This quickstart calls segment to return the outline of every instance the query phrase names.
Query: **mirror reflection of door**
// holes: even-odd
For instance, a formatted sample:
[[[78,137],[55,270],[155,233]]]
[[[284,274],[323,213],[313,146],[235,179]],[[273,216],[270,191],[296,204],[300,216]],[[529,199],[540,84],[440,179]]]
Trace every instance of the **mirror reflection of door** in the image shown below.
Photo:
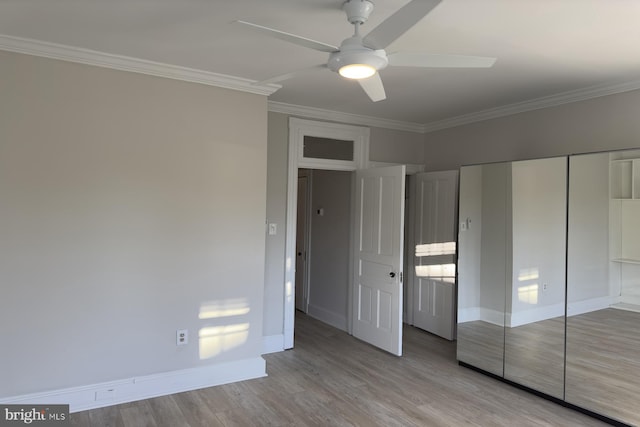
[[[410,178],[415,199],[415,221],[414,230],[415,254],[415,264],[413,294],[411,299],[413,306],[413,325],[429,332],[450,340],[455,338],[456,305],[455,300],[456,290],[455,271],[457,200],[458,175],[457,171],[419,173]]]

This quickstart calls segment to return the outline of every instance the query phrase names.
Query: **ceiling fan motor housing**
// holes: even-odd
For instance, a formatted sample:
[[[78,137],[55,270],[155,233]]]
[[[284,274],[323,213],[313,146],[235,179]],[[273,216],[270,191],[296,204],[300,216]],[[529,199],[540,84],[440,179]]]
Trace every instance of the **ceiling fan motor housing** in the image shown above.
[[[357,36],[353,36],[343,41],[339,51],[331,53],[329,58],[328,65],[329,69],[336,72],[341,68],[348,65],[357,64],[366,64],[378,70],[384,69],[388,64],[388,60],[386,52],[382,49],[378,50],[374,50],[363,46],[361,37]]]
[[[346,0],[343,5],[343,9],[347,16],[348,21],[353,24],[357,23],[361,24],[366,22],[368,20],[369,16],[372,11],[374,6],[372,2],[367,0]]]

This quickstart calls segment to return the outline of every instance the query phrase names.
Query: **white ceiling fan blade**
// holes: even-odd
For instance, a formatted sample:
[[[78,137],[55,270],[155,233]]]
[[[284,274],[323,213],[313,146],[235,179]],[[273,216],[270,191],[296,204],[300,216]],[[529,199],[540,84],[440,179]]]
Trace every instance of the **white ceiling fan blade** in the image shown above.
[[[235,23],[241,24],[249,27],[268,36],[292,43],[301,46],[324,52],[330,53],[339,50],[338,47],[321,42],[310,39],[285,32],[256,24],[240,20],[235,21]]]
[[[288,73],[276,76],[260,81],[252,83],[252,85],[265,85],[272,84],[287,80],[299,75],[318,69],[327,68],[326,64],[322,64],[298,70]]]
[[[365,92],[370,98],[373,102],[377,102],[386,99],[386,95],[384,87],[381,79],[379,73],[376,72],[373,76],[365,79],[361,79],[357,80],[360,85]]]
[[[385,48],[417,23],[439,4],[441,0],[412,0],[368,33],[363,40],[364,45],[373,49],[383,49]]]
[[[396,66],[416,67],[439,68],[488,68],[493,66],[497,58],[489,57],[468,56],[460,55],[425,54],[423,53],[406,53],[400,52],[388,55],[389,65]]]

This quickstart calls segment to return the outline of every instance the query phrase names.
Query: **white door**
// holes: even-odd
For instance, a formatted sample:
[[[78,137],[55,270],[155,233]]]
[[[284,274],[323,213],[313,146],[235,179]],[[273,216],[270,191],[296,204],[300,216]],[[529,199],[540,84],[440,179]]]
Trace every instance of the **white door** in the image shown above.
[[[308,191],[308,186],[309,178],[306,171],[298,177],[297,219],[296,232],[296,262],[295,285],[295,308],[306,313],[307,312],[308,290],[307,258],[308,219],[309,200]]]
[[[457,171],[421,173],[415,176],[415,231],[414,238],[416,246],[415,251],[415,271],[412,302],[413,306],[413,325],[450,340],[455,338],[456,311],[455,302],[455,268],[458,176]]]
[[[402,306],[403,300],[402,279],[404,218],[405,165],[356,171],[354,261],[353,300],[352,323],[354,336],[375,346],[399,356],[402,355]]]

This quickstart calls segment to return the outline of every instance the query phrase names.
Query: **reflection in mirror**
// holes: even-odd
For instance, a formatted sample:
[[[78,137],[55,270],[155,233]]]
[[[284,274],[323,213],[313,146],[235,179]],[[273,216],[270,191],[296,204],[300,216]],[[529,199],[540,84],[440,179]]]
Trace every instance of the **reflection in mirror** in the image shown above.
[[[564,391],[564,350],[566,206],[567,157],[555,158],[513,162],[511,168],[511,228],[510,232],[511,250],[510,258],[511,266],[508,270],[512,272],[507,288],[505,327],[505,358],[504,377],[517,383],[558,398],[562,399]]]
[[[572,156],[570,163],[570,174],[567,285],[566,390],[565,398],[568,402],[631,425],[640,425],[640,412],[637,404],[640,393],[640,280],[640,159],[640,150]]]
[[[511,166],[507,163],[462,167],[460,172],[458,258],[458,331],[457,354],[458,360],[499,376],[503,376],[505,294],[507,271],[507,208],[508,202],[507,183],[510,176]]]

